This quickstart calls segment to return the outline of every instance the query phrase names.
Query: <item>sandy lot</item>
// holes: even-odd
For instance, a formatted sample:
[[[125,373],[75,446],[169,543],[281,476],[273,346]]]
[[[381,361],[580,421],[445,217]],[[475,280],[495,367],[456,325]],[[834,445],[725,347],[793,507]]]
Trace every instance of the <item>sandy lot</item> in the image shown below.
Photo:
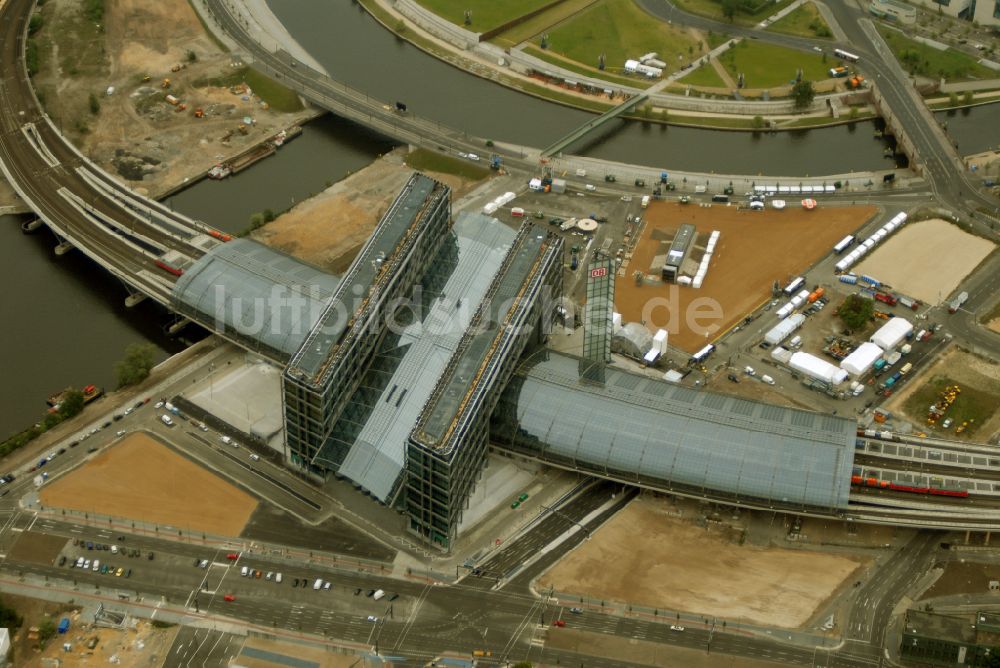
[[[854,273],[870,275],[891,286],[897,291],[930,304],[943,302],[961,282],[996,247],[992,242],[965,232],[955,225],[939,219],[931,219],[907,225],[895,233],[853,269]]]
[[[554,587],[556,591],[624,602],[653,608],[700,613],[789,628],[803,625],[852,573],[863,565],[861,559],[814,552],[738,545],[672,515],[667,502],[642,496],[539,579],[538,588]]]
[[[717,205],[709,208],[654,201],[646,211],[646,221],[633,255],[625,267],[625,274],[616,281],[616,308],[626,322],[644,321],[652,331],[662,328],[670,331],[670,344],[691,353],[719,336],[748,312],[770,297],[773,281],[785,282],[801,273],[829,252],[836,242],[862,225],[876,212],[874,207],[819,208],[811,212],[798,208],[753,212]],[[693,223],[697,229],[699,245],[703,245],[713,229],[722,232],[702,289],[671,285],[657,280],[637,285],[632,275],[638,271],[648,275],[659,272],[651,265],[655,256],[666,252],[677,228],[684,223]],[[695,249],[688,257],[697,263],[701,258],[701,249]]]
[[[176,453],[147,434],[134,433],[115,446],[105,450],[74,471],[53,481],[41,489],[40,498],[43,506],[74,509],[129,518],[185,529],[229,536],[239,536],[257,505],[257,500]]]
[[[333,185],[314,197],[297,205],[268,224],[253,233],[252,238],[331,272],[338,273],[344,272],[413,171],[405,163],[406,148],[402,147],[387,154],[372,164]],[[449,174],[427,173],[427,175],[450,186],[453,191],[453,199],[457,199],[475,183]]]
[[[893,395],[885,405],[885,409],[895,414],[905,415],[918,429],[925,429],[926,415],[907,415],[903,409],[908,398],[927,381],[931,380],[938,376],[947,376],[962,385],[994,393],[1000,392],[1000,367],[986,362],[978,357],[955,348],[951,348],[937,359],[935,363],[928,368],[919,372],[916,382],[912,381],[905,384],[900,392]],[[978,442],[990,442],[995,434],[1000,433],[1000,410],[997,410],[990,419],[975,430],[974,440]],[[947,437],[953,439],[959,438],[952,431]]]

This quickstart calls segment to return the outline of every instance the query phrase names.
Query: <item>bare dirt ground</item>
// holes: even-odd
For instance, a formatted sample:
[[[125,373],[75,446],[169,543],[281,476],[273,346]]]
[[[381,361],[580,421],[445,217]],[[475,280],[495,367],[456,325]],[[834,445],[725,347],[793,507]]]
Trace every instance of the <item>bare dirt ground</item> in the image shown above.
[[[598,656],[613,660],[625,661],[653,666],[695,668],[768,668],[782,664],[728,655],[721,661],[717,656],[708,654],[702,649],[693,649],[656,642],[626,638],[568,628],[553,628],[548,629],[546,647],[578,652],[585,656]],[[567,624],[572,625],[572,618],[567,616]]]
[[[938,219],[931,219],[907,225],[891,236],[854,269],[854,273],[870,275],[891,286],[897,291],[930,304],[936,304],[945,300],[969,273],[994,250],[996,244],[966,232],[951,223]]]
[[[942,596],[961,594],[989,594],[989,581],[994,580],[1000,580],[1000,565],[996,564],[967,561],[962,562],[950,561],[945,564],[944,572],[939,579],[922,595],[921,599],[930,599]]]
[[[107,0],[102,33],[82,19],[81,0],[51,0],[42,7],[47,21],[37,37],[42,45],[41,70],[34,80],[47,111],[64,133],[87,155],[105,169],[155,196],[284,129],[316,114],[308,109],[291,114],[265,110],[258,98],[246,100],[223,87],[193,87],[196,81],[233,73],[233,58],[211,39],[186,0]],[[162,99],[165,93],[174,94],[188,106],[182,113]],[[255,119],[246,136],[234,131],[245,115]],[[89,95],[95,94],[101,109],[96,115],[89,110]],[[206,117],[194,118],[193,110],[202,107]],[[170,89],[160,88],[163,78],[171,79]],[[197,56],[196,62],[188,62],[189,51]],[[185,65],[179,72],[170,72],[174,65]],[[107,87],[114,86],[114,95],[106,96]]]
[[[118,444],[103,451],[74,471],[51,482],[40,490],[40,501],[46,507],[67,508],[123,517],[197,531],[229,536],[239,536],[257,505],[257,500],[173,451],[145,433],[133,433]]]
[[[58,665],[64,668],[79,668],[103,665],[115,665],[121,668],[159,668],[163,665],[170,647],[180,627],[156,629],[148,621],[138,620],[134,628],[123,630],[94,627],[91,623],[93,616],[80,614],[78,610],[65,611],[65,607],[36,599],[29,599],[18,597],[4,597],[14,599],[10,601],[26,619],[18,634],[24,642],[15,646],[15,665],[21,668],[42,668],[47,666]],[[63,617],[69,617],[72,623],[68,634],[55,636],[41,652],[34,648],[35,642],[27,639],[28,626],[37,626],[44,618],[46,612],[52,614],[56,622]],[[99,640],[93,650],[87,649],[86,643],[95,637]],[[72,644],[70,653],[63,650],[64,641]]]
[[[722,206],[703,207],[655,201],[648,207],[643,231],[625,271],[616,282],[615,306],[626,322],[644,321],[652,331],[662,328],[670,331],[670,344],[691,353],[720,335],[752,309],[770,297],[773,280],[784,282],[799,274],[829,252],[836,242],[865,223],[877,210],[873,207],[820,208],[810,212],[799,208],[753,212]],[[676,286],[676,301],[671,294],[672,286],[657,280],[637,286],[632,274],[638,271],[648,275],[657,273],[659,268],[651,267],[654,256],[664,253],[681,223],[693,223],[697,229],[699,245],[713,229],[722,232],[702,289]],[[721,315],[688,322],[687,315],[707,301],[716,303],[721,309]],[[701,249],[695,249],[689,256],[696,264],[702,257]]]
[[[340,181],[308,200],[299,204],[252,234],[252,238],[331,272],[338,273],[345,271],[405,182],[413,172],[405,163],[406,148],[399,148],[387,154],[370,165]],[[427,175],[450,186],[453,191],[453,199],[457,199],[470,189],[474,182],[450,175],[428,172]]]
[[[662,609],[701,613],[788,628],[802,626],[852,573],[864,566],[861,558],[807,551],[739,545],[674,516],[668,501],[643,496],[632,503],[539,579],[538,588],[552,587],[558,591]]]
[[[996,318],[989,321],[986,325],[988,329],[995,332],[1000,333],[1000,318]]]
[[[927,415],[910,415],[903,410],[909,397],[927,382],[938,376],[946,376],[963,385],[994,393],[1000,391],[1000,366],[991,364],[976,356],[962,351],[957,348],[952,348],[939,357],[932,365],[922,372],[916,380],[905,384],[902,390],[894,395],[884,404],[884,408],[892,413],[905,415],[917,428],[923,428]],[[996,410],[990,419],[976,430],[975,440],[981,442],[991,442],[993,436],[1000,432],[1000,410]],[[952,433],[949,438],[957,438]]]
[[[12,559],[28,561],[41,564],[52,565],[61,550],[67,543],[67,538],[59,536],[26,531],[21,534],[14,544],[9,555]]]

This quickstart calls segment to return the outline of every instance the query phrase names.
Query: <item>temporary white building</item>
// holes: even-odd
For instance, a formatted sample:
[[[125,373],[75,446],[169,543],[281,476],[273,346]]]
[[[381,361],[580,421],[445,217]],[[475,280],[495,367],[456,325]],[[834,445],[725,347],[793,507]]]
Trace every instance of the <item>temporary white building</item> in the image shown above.
[[[913,325],[905,319],[900,317],[894,317],[889,320],[878,330],[870,337],[870,341],[886,351],[891,351],[898,345],[905,340],[907,334],[913,331]]]
[[[880,357],[884,354],[884,350],[876,344],[869,342],[864,342],[850,354],[840,362],[840,367],[854,377],[859,377],[868,371]]]
[[[794,314],[780,322],[765,334],[764,340],[773,345],[780,343],[800,327],[805,320],[804,314]]]
[[[794,352],[789,361],[789,366],[793,369],[813,378],[826,382],[832,386],[840,385],[849,377],[847,372],[809,353]]]
[[[668,331],[661,329],[656,332],[653,338],[653,345],[655,349],[659,351],[660,354],[664,354],[667,352],[668,340]]]

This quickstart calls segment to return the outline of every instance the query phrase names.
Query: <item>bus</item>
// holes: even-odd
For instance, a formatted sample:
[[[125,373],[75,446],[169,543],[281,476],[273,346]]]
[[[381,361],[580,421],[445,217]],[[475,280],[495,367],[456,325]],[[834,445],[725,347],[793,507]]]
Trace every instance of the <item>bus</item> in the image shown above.
[[[854,243],[855,239],[854,235],[848,235],[835,245],[833,249],[836,254],[840,254],[844,252],[848,247]]]
[[[713,344],[709,344],[699,351],[692,356],[689,361],[689,364],[695,364],[703,362],[716,348]]]
[[[790,282],[783,290],[783,293],[787,296],[791,296],[797,292],[805,283],[804,277],[797,277]]]
[[[860,58],[856,55],[838,48],[834,50],[834,55],[839,58],[852,62],[858,62]]]

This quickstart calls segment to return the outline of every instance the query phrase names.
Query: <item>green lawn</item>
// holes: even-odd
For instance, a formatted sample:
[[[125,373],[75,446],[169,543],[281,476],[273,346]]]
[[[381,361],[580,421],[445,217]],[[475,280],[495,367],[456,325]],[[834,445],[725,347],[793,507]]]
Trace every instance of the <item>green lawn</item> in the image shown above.
[[[523,50],[529,54],[547,62],[577,73],[601,79],[612,83],[639,88],[647,88],[653,85],[656,81],[641,77],[621,76],[601,71],[595,67],[589,67],[556,55],[546,50],[533,46],[528,46]]]
[[[679,80],[682,83],[694,86],[725,88],[726,84],[719,75],[711,64],[692,69],[691,72]]]
[[[585,98],[574,96],[550,89],[544,86],[520,79],[515,79],[502,74],[496,79],[499,83],[513,89],[542,98],[568,105],[602,113],[614,105],[595,98]],[[374,17],[416,47],[446,62],[461,66],[461,61],[449,50],[433,41],[411,31],[399,31],[392,27],[397,24],[393,17],[374,0],[357,0],[361,5]]]
[[[494,28],[504,23],[548,4],[551,0],[417,0],[419,4],[457,25],[464,26],[465,10],[471,10],[472,22],[467,28],[475,32],[484,32]]]
[[[698,57],[703,51],[703,45],[692,38],[686,31],[650,17],[631,0],[602,0],[590,8],[549,31],[549,50],[577,62],[596,65],[600,54],[605,54],[607,70],[612,73],[621,72],[627,59],[636,58],[648,52],[657,52],[660,60],[667,63],[667,72]]]
[[[981,65],[968,55],[950,49],[941,51],[912,40],[896,30],[879,25],[878,29],[905,70],[913,74],[935,77],[943,77],[949,80],[978,79],[988,79],[994,77],[996,73]]]
[[[723,13],[721,0],[674,0],[674,4],[690,13],[703,16],[721,21],[729,21]],[[733,18],[732,23],[745,26],[754,25],[766,18],[776,13],[791,3],[794,0],[779,0],[773,3],[762,2],[760,10],[750,14],[737,12]]]
[[[821,54],[803,52],[779,46],[751,40],[745,40],[721,54],[719,60],[735,82],[739,73],[744,73],[746,88],[768,88],[787,84],[794,81],[797,69],[802,68],[804,80],[816,81],[829,78],[828,73],[831,64],[823,62]]]
[[[592,0],[565,0],[559,4],[516,26],[494,37],[491,41],[502,47],[512,47],[540,35],[550,28],[570,18],[595,2]],[[539,40],[535,39],[533,43],[538,44]]]
[[[427,171],[450,174],[473,180],[479,180],[487,177],[490,173],[489,167],[482,167],[475,163],[468,160],[451,157],[443,154],[425,149],[416,149],[407,155],[405,161],[411,168],[421,171]],[[488,152],[480,155],[481,160],[487,158]]]
[[[813,3],[807,2],[778,21],[770,25],[767,29],[779,33],[809,37],[832,38],[832,32]]]
[[[948,431],[953,436],[955,428],[965,421],[969,423],[963,435],[971,436],[983,424],[989,420],[1000,404],[1000,395],[960,383],[943,376],[935,376],[915,391],[904,403],[905,411],[915,420],[926,418],[928,407],[937,401],[940,394],[947,385],[959,385],[962,391],[943,416],[950,419],[954,422]],[[928,427],[928,432],[943,432],[938,421],[936,426]]]

